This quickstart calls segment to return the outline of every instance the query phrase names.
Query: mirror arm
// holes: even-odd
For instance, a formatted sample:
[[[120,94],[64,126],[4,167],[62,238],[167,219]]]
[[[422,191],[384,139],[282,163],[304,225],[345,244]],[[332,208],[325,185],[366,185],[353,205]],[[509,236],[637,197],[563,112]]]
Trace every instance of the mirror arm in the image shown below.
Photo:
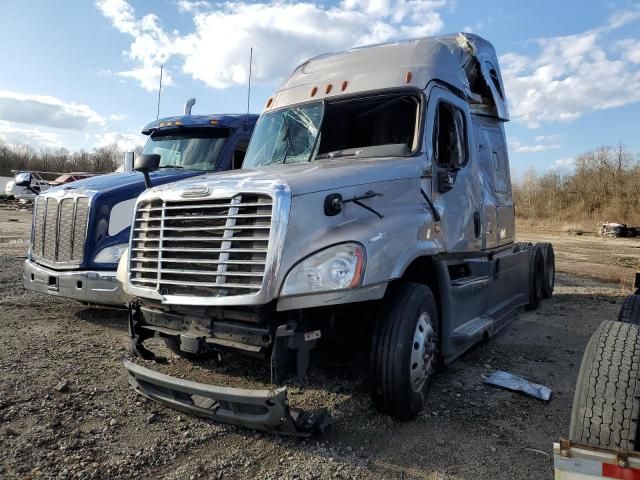
[[[143,173],[145,186],[146,189],[150,189],[153,185],[152,185],[150,177],[149,172],[146,171],[142,172]]]

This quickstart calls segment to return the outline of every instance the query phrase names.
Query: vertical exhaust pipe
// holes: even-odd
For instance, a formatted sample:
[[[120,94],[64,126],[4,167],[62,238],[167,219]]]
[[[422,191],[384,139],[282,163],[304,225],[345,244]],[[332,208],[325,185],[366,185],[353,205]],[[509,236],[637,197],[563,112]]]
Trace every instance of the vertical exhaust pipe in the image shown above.
[[[194,98],[189,98],[185,104],[184,109],[184,115],[191,115],[191,111],[193,106],[196,102],[196,99]]]

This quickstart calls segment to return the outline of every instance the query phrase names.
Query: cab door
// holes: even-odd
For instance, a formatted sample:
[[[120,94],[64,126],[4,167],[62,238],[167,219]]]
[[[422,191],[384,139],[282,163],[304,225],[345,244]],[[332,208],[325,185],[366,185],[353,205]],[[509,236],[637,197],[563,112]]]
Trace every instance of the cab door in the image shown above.
[[[441,231],[441,236],[446,252],[459,252],[476,251],[482,249],[482,211],[479,179],[475,159],[474,143],[472,137],[473,131],[467,103],[443,88],[434,87],[429,95],[425,141],[425,150],[430,153],[432,173],[431,184],[432,200],[441,217],[439,224]]]

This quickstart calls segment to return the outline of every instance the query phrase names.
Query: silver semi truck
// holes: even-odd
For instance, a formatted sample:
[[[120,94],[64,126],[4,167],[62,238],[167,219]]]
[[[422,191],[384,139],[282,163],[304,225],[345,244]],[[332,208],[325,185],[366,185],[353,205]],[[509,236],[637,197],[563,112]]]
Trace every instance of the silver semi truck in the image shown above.
[[[503,126],[509,115],[496,52],[490,43],[475,35],[457,34],[365,47],[317,57],[300,64],[269,100],[259,119],[241,170],[210,175],[152,188],[138,197],[127,258],[123,257],[125,291],[135,298],[130,308],[130,331],[134,353],[150,360],[156,357],[142,343],[155,334],[164,338],[171,351],[191,358],[230,352],[260,356],[271,364],[273,389],[250,390],[200,384],[168,376],[129,360],[124,361],[131,383],[140,393],[175,408],[232,424],[305,436],[324,423],[324,412],[305,412],[289,407],[284,381],[291,376],[304,377],[312,349],[330,336],[369,342],[372,395],[378,409],[399,419],[413,419],[426,405],[426,393],[438,362],[450,362],[480,340],[495,334],[523,307],[534,308],[553,291],[553,251],[550,245],[516,244],[508,157]]]

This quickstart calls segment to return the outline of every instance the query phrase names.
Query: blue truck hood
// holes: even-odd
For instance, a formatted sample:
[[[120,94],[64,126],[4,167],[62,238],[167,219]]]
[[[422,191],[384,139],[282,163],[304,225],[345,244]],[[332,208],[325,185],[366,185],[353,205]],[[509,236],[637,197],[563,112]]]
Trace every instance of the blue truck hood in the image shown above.
[[[46,194],[55,193],[55,191],[76,191],[80,193],[84,191],[92,197],[91,210],[87,232],[85,254],[81,269],[112,270],[116,268],[116,264],[98,264],[93,261],[96,254],[104,248],[114,245],[128,243],[130,227],[125,228],[119,232],[109,236],[109,221],[112,208],[122,202],[134,200],[145,190],[144,177],[140,172],[124,172],[96,176],[49,189]],[[150,174],[152,184],[156,186],[203,174],[207,172],[179,169],[163,169]],[[133,214],[133,205],[131,205],[131,214]]]
[[[144,178],[142,174],[138,172],[126,172],[101,175],[80,180],[50,189],[51,193],[57,190],[85,189],[83,190],[100,192],[101,195],[105,193],[111,193],[118,190],[139,187],[140,191],[144,190]],[[151,180],[153,185],[159,185],[178,180],[204,174],[205,172],[177,169],[164,169],[150,173]],[[123,200],[118,199],[115,203]]]

